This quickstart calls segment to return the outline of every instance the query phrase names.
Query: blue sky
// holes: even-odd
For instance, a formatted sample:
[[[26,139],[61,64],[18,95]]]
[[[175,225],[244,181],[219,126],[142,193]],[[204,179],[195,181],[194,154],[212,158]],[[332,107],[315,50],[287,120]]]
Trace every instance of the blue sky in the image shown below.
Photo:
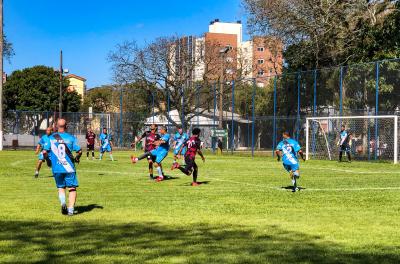
[[[193,34],[199,35],[207,31],[209,22],[217,17],[222,21],[229,21],[244,20],[244,13],[240,0],[170,0],[137,1],[119,0],[110,1],[100,0],[71,0],[67,1],[45,0],[4,0],[4,14],[5,32],[9,40],[13,43],[16,55],[11,59],[11,63],[4,62],[5,71],[9,74],[14,70],[37,65],[45,65],[53,67],[59,67],[59,52],[62,48],[64,55],[64,68],[68,68],[70,72],[86,78],[88,89],[103,84],[111,83],[111,76],[110,65],[107,61],[107,55],[117,44],[127,40],[135,40],[140,44],[160,36]]]

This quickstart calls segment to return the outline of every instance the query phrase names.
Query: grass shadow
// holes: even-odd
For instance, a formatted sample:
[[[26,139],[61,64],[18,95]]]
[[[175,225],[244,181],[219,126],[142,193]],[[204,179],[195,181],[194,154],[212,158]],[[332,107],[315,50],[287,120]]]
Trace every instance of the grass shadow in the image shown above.
[[[77,221],[76,217],[72,221],[57,222],[31,221],[0,221],[0,241],[6,241],[0,248],[0,258],[4,261],[10,263],[32,262],[49,263],[91,262],[146,263],[290,263],[316,263],[320,264],[337,263],[400,263],[399,248],[394,247],[382,248],[371,246],[367,249],[354,250],[325,240],[319,237],[296,232],[287,231],[275,226],[270,226],[261,231],[238,225],[212,225],[199,223],[195,225],[177,225],[173,226],[152,222],[139,222],[127,224],[108,224],[97,221],[92,223],[85,221]]]

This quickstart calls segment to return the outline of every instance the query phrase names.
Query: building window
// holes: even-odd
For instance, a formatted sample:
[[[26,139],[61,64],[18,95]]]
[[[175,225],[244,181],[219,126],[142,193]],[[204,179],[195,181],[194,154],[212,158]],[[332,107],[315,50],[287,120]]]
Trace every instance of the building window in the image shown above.
[[[257,51],[262,52],[264,51],[264,47],[257,47]]]
[[[264,63],[264,59],[258,59],[257,63],[258,61],[258,64],[263,64]]]
[[[263,71],[262,69],[258,71],[257,75],[260,76],[264,76],[264,69]]]

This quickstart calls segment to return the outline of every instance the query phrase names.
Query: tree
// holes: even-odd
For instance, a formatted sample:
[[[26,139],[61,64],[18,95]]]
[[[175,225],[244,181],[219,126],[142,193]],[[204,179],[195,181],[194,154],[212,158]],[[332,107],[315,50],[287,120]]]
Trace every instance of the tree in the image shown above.
[[[104,86],[93,88],[87,91],[85,95],[84,102],[82,106],[82,110],[87,112],[89,107],[92,107],[93,112],[98,113],[103,113],[112,112],[116,104],[115,100],[113,100],[114,96],[114,87],[106,85],[102,85]]]
[[[6,36],[7,35],[3,35],[3,57],[9,61],[10,61],[11,57],[15,55],[15,54],[12,43],[8,41],[8,40]]]
[[[222,47],[219,43],[200,41],[195,41],[191,48],[187,48],[189,43],[188,38],[178,37],[161,37],[141,47],[134,42],[125,42],[117,46],[109,55],[109,60],[112,64],[114,78],[119,87],[134,83],[142,90],[148,91],[149,95],[154,97],[156,106],[159,112],[164,114],[167,110],[166,105],[169,101],[170,108],[178,111],[182,124],[186,124],[197,114],[211,109],[213,100],[212,83],[218,80],[221,84],[230,81],[243,71],[232,70],[237,68],[237,60],[232,58],[237,57],[237,51],[231,48],[228,52],[233,55],[227,57],[221,56],[220,51]],[[175,125],[175,120],[166,115],[171,123]]]
[[[43,111],[55,111],[58,109],[59,91],[59,73],[50,67],[42,66],[35,66],[33,67],[15,71],[10,75],[4,87],[5,110],[20,110]],[[80,110],[81,98],[76,92],[68,92],[67,88],[69,84],[68,80],[63,80],[63,112],[75,112]]]
[[[365,45],[369,29],[378,25],[384,20],[386,16],[395,10],[395,1],[365,0],[340,1],[336,0],[305,0],[301,1],[289,0],[244,0],[245,6],[249,14],[249,21],[250,29],[254,32],[275,36],[283,41],[285,49],[285,58],[288,67],[294,70],[301,70],[343,64],[357,60],[360,52],[354,52],[359,48]]]

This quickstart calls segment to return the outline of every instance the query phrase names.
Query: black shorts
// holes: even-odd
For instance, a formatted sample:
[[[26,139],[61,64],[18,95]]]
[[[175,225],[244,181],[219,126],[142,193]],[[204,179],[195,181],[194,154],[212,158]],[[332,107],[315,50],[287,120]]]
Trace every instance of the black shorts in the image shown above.
[[[189,156],[185,156],[185,165],[186,163],[185,168],[188,172],[189,171],[193,169],[197,169],[197,165],[194,158],[192,158]]]
[[[340,146],[340,152],[344,152],[342,151],[349,152],[350,150],[350,146],[348,144],[344,144]]]
[[[146,158],[149,162],[152,161],[150,162],[155,162],[155,159],[156,157],[150,154],[149,155],[148,154]],[[151,151],[145,151],[145,153],[149,152]]]
[[[93,144],[87,144],[87,151],[91,151],[89,150],[94,151],[95,145]]]

